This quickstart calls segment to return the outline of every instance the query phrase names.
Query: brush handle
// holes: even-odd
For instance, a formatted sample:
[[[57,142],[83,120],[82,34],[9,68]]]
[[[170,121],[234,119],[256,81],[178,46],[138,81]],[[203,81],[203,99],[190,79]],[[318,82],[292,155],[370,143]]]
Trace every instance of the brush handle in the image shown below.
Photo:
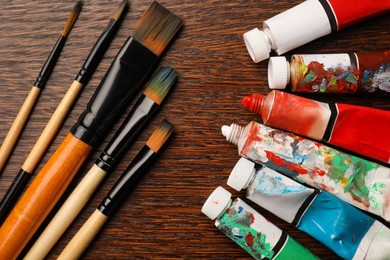
[[[119,27],[120,22],[113,19],[111,19],[98,39],[90,52],[83,65],[82,68],[76,76],[75,80],[85,85],[88,83],[93,73],[96,69],[104,54],[108,48],[111,41],[116,32]]]
[[[24,172],[26,171],[20,170],[12,183],[10,187],[4,196],[0,204],[0,227],[12,209],[14,205],[17,201],[27,185],[31,177],[31,174]]]
[[[137,153],[137,154],[128,166],[124,172],[116,182],[109,192],[105,198],[98,207],[98,210],[108,217],[112,216],[122,203],[128,196],[128,195],[139,182],[143,176],[147,168],[150,167],[151,163],[155,158],[157,154],[151,149],[146,145]]]
[[[115,59],[106,73],[94,94],[88,104],[86,110],[82,113],[77,122],[72,128],[70,132],[80,140],[92,146],[99,142],[101,138],[105,133],[113,121],[128,103],[129,101],[136,93],[148,77],[158,60],[158,57],[137,41],[129,37],[122,47]]]
[[[1,173],[9,157],[12,152],[23,129],[34,107],[41,91],[41,89],[37,87],[33,86],[24,102],[15,119],[0,148],[0,171]]]
[[[35,81],[33,86],[37,87],[42,89],[46,83],[49,77],[53,70],[62,50],[65,44],[67,37],[60,35],[51,52],[40,72],[39,75]]]
[[[29,251],[24,257],[24,259],[43,259],[48,254],[51,249],[81,211],[105,177],[107,173],[94,164],[87,174],[77,186],[55,215]]]
[[[31,151],[14,181],[1,202],[0,207],[0,223],[2,223],[22,193],[26,186],[30,177],[36,168],[50,144],[56,135],[74,103],[79,95],[83,87],[81,83],[74,81],[67,92],[52,116],[36,143]]]
[[[67,116],[77,99],[79,95],[83,88],[83,84],[75,80],[71,85],[63,98],[48,122],[30,153],[22,166],[23,170],[29,173],[33,173],[50,144],[60,129]]]
[[[108,217],[96,209],[94,212],[81,228],[72,239],[65,248],[62,252],[57,259],[65,259],[63,260],[72,259],[78,259],[83,253],[89,245],[100,230],[108,218]]]
[[[17,257],[26,245],[42,223],[65,191],[67,187],[88,156],[92,149],[92,147],[74,137],[72,134],[68,134],[59,147],[42,169],[28,188],[9,215],[1,227],[0,232],[0,259],[13,259]]]
[[[112,171],[133,142],[138,133],[142,130],[145,125],[153,116],[158,109],[159,105],[145,95],[141,95],[141,97],[137,101],[133,108],[120,127],[108,144],[95,163],[104,170],[108,172]]]

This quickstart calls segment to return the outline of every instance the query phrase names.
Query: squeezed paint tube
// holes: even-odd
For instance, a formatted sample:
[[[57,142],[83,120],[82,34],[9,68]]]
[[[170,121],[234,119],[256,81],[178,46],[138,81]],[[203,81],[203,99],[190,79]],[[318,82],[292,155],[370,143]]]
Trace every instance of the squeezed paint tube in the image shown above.
[[[315,255],[273,224],[267,220],[242,200],[239,197],[232,201],[230,192],[221,187],[217,187],[205,202],[202,208],[202,212],[211,219],[215,220],[215,226],[256,259],[294,260],[318,259]]]
[[[339,198],[363,210],[368,211],[390,221],[390,169],[373,162],[345,153],[319,143],[279,130],[274,129],[253,121],[245,127],[234,124],[222,127],[222,133],[228,141],[237,145],[239,155],[261,164],[308,185],[329,192]]]
[[[309,188],[269,168],[261,166],[244,158],[240,158],[229,176],[228,185],[238,191],[246,188],[247,198],[289,223],[293,224],[300,230],[310,235],[332,250],[343,259],[377,259],[390,259],[390,251],[382,248],[390,248],[390,229],[378,221],[347,203],[324,191]]]
[[[390,163],[390,111],[362,106],[338,103],[324,103],[273,89],[266,97],[260,94],[254,94],[243,99],[242,103],[251,111],[260,115],[264,124],[272,127],[328,143],[386,163]]]
[[[342,93],[346,94],[365,93],[377,93],[386,94],[390,92],[390,51],[372,52],[350,53],[330,54],[293,54],[289,63],[285,57],[270,57],[268,65],[268,81],[270,89],[284,89],[289,84],[292,92],[298,92],[321,93]]]
[[[263,22],[263,31],[256,28],[249,31],[244,34],[244,41],[250,55],[254,62],[259,62],[268,58],[272,49],[279,55],[319,38],[362,21],[390,11],[390,2],[384,0],[380,1],[360,0],[349,1],[341,0],[306,0],[300,4],[277,15]]]

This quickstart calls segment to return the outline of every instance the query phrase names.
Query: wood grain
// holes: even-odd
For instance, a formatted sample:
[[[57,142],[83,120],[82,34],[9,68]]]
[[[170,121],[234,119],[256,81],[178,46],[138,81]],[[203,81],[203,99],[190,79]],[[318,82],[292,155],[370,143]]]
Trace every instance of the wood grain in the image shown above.
[[[86,259],[172,259],[176,258],[215,259],[251,259],[245,252],[221,233],[208,218],[200,212],[203,203],[216,186],[222,185],[234,194],[241,196],[245,193],[236,193],[226,185],[227,178],[238,158],[236,147],[226,142],[220,132],[220,126],[234,122],[242,124],[261,119],[242,107],[241,99],[256,92],[265,94],[269,92],[267,84],[267,62],[253,63],[247,52],[241,35],[254,27],[261,27],[261,22],[301,2],[296,0],[221,1],[169,0],[159,2],[184,20],[184,28],[165,54],[161,65],[170,65],[180,74],[176,86],[155,119],[151,122],[113,173],[106,180],[49,255],[49,259],[56,258],[80,227],[93,212],[108,191],[163,118],[167,118],[176,127],[173,137],[145,177],[117,213],[109,219],[82,257]],[[28,93],[31,85],[52,47],[74,1],[47,0],[25,1],[3,1],[0,11],[0,75],[1,82],[0,101],[0,140],[3,140],[15,116]],[[87,55],[120,1],[108,0],[84,1],[84,7],[70,34],[59,60],[0,179],[0,198],[4,195],[41,132],[71,83]],[[390,35],[390,20],[387,14],[312,42],[289,53],[332,53],[352,51],[381,51],[389,49]],[[41,169],[77,120],[120,47],[131,34],[136,23],[151,2],[135,0],[130,2],[130,10],[109,49],[89,84],[85,88],[37,170]],[[323,259],[339,259],[332,252],[310,237],[257,206],[249,203],[263,215]],[[356,104],[390,110],[389,97],[368,96],[306,95],[324,102],[340,102]],[[68,195],[90,168],[125,117],[125,112],[108,135],[90,155],[67,191]]]

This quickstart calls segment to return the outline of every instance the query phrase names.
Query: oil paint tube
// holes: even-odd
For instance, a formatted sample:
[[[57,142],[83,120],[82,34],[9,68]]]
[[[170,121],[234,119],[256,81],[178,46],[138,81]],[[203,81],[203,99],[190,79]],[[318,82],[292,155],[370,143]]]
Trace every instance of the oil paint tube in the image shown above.
[[[270,168],[309,186],[327,191],[337,197],[363,210],[370,212],[390,221],[390,169],[378,164],[340,151],[316,142],[298,136],[294,134],[275,129],[253,121],[244,127],[234,124],[222,127],[222,133],[229,142],[237,145],[239,155]]]
[[[205,202],[202,208],[202,212],[211,219],[215,221],[215,226],[219,229],[247,252],[255,259],[292,260],[313,260],[318,258],[307,249],[261,215],[241,199],[237,197],[233,202],[231,198],[232,194],[222,187],[217,187]]]
[[[360,22],[390,11],[390,1],[355,0],[354,1],[336,0],[306,0],[300,4],[264,21],[262,31],[257,28],[248,31],[243,35],[245,44],[251,57],[255,63],[269,58],[271,50],[275,52],[280,55],[321,37],[340,30]]]
[[[376,93],[383,95],[390,93],[390,51],[372,52],[350,53],[330,54],[298,54],[292,55],[289,63],[285,56],[275,57],[270,57],[268,65],[268,81],[270,89],[285,89],[288,84],[293,92],[324,93],[353,94],[367,94]]]
[[[321,190],[309,188],[267,167],[262,166],[242,157],[236,164],[231,173],[228,180],[228,185],[238,191],[246,189],[247,198],[289,223],[293,224],[300,230],[310,235],[332,250],[343,259],[372,259],[379,260],[390,259],[390,251],[382,248],[390,248],[390,229],[378,221],[358,209],[327,192]]]
[[[362,106],[338,103],[324,103],[273,89],[266,97],[260,94],[254,94],[243,99],[242,104],[251,111],[260,115],[264,124],[268,126],[290,132],[339,147],[386,163],[390,163],[390,111]]]

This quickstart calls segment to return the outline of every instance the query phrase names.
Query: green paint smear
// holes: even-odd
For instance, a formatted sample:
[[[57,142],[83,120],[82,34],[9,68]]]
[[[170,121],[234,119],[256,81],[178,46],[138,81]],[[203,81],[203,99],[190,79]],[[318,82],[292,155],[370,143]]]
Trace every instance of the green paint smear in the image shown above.
[[[266,242],[266,235],[250,227],[253,220],[253,216],[250,212],[244,211],[244,209],[240,207],[239,209],[240,213],[238,213],[232,205],[222,216],[219,220],[217,227],[224,233],[239,245],[251,255],[257,259],[272,259],[274,255],[274,252],[271,247],[270,243]]]
[[[369,196],[370,190],[365,183],[365,178],[368,172],[372,170],[376,169],[380,166],[375,163],[353,156],[348,155],[336,152],[332,149],[334,151],[330,151],[329,156],[325,161],[329,168],[328,173],[329,173],[329,177],[337,183],[344,179],[347,170],[351,169],[353,173],[348,179],[348,183],[344,188],[344,192],[349,192],[354,199],[360,202],[367,207],[370,205],[370,200]]]
[[[275,258],[275,260],[301,260],[306,259],[311,260],[318,260],[319,258],[313,254],[306,248],[289,236],[284,247],[280,252]]]
[[[379,202],[377,199],[377,195],[382,195],[384,190],[386,189],[386,185],[383,183],[376,183],[374,184],[373,184],[370,190],[369,197],[369,202],[372,208],[377,209],[382,209],[383,207],[383,201],[380,200]]]

